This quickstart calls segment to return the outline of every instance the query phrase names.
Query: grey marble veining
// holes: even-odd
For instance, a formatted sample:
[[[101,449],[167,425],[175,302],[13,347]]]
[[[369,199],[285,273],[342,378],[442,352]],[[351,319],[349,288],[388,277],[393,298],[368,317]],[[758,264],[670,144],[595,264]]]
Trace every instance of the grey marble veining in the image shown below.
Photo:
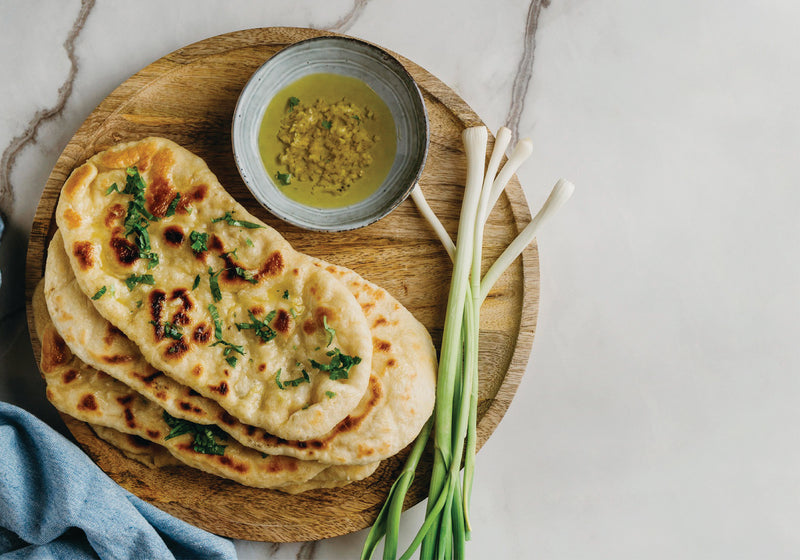
[[[15,198],[13,186],[11,182],[11,173],[20,152],[29,144],[36,142],[37,135],[42,125],[59,117],[63,111],[73,91],[73,86],[78,70],[78,62],[75,52],[75,42],[81,32],[90,13],[95,4],[95,0],[82,0],[80,11],[63,45],[70,63],[70,69],[67,77],[63,84],[58,88],[58,95],[56,103],[51,107],[40,109],[29,120],[25,129],[21,134],[13,138],[4,150],[0,159],[0,207],[5,207],[7,212],[11,212]]]
[[[0,207],[9,219],[0,252],[0,398],[26,407],[58,428],[60,421],[46,400],[29,346],[23,302],[23,266],[29,228],[41,189],[62,148],[94,106],[124,79],[158,57],[205,37],[244,28],[283,25],[331,29],[378,43],[418,63],[448,84],[494,129],[503,124],[534,141],[534,155],[518,174],[534,211],[560,175],[577,183],[576,196],[539,237],[542,275],[540,316],[532,358],[511,408],[478,457],[472,519],[477,527],[468,549],[471,558],[652,559],[794,558],[800,555],[796,527],[800,519],[800,449],[796,444],[800,415],[799,351],[800,265],[795,246],[800,234],[800,168],[794,163],[800,147],[799,56],[795,28],[800,5],[789,0],[751,1],[519,0],[444,2],[427,0],[233,1],[141,0],[135,8],[116,2],[40,0],[0,5]],[[365,531],[317,543],[275,544],[237,541],[241,559],[357,558]],[[402,532],[407,543],[425,515],[419,505],[403,515]]]
[[[56,123],[62,118],[73,94],[81,69],[81,63],[91,64],[91,52],[77,52],[76,46],[95,8],[95,0],[83,0],[75,7],[77,12],[62,45],[70,66],[63,82],[49,84],[58,93],[52,105],[36,109],[28,118],[24,114],[13,115],[15,122],[25,122],[24,129],[9,140],[0,159],[0,206],[17,225],[16,234],[10,236],[1,252],[3,271],[7,277],[0,303],[0,329],[7,335],[0,343],[0,366],[6,372],[0,385],[0,397],[35,411],[52,424],[64,431],[56,415],[43,398],[43,388],[29,356],[26,363],[21,363],[16,350],[23,345],[27,336],[23,298],[23,267],[8,267],[7,263],[24,261],[24,243],[27,238],[27,231],[18,225],[27,221],[22,215],[29,214],[33,207],[30,190],[21,188],[15,178],[15,169],[21,160],[21,155],[35,147],[43,129]],[[319,543],[313,542],[294,545],[239,543],[238,547],[241,557],[295,558],[301,560],[320,558],[349,557],[357,550],[360,540],[350,537],[344,547],[326,543],[321,553]],[[332,24],[320,26],[333,31],[344,33],[353,28],[370,3],[366,0],[355,0],[347,11],[331,15]],[[519,51],[527,54],[521,59],[517,74],[527,72],[525,80],[530,79],[532,56],[528,55],[529,43],[532,49],[536,18],[526,28]],[[521,79],[515,74],[515,87],[509,114],[518,116],[523,110],[525,89],[524,85],[517,85]],[[540,2],[534,0],[528,12],[538,16]],[[291,25],[315,27],[313,22],[294,21]],[[16,203],[20,197],[26,197],[26,209],[20,209]],[[371,7],[379,9],[378,3],[374,2]]]

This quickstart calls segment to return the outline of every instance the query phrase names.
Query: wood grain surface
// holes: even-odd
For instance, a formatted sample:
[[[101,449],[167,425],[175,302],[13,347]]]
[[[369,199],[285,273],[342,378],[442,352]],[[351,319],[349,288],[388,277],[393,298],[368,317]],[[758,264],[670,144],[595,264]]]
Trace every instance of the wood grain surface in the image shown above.
[[[228,191],[253,213],[282,233],[297,250],[350,268],[389,291],[428,328],[438,349],[441,340],[451,271],[447,255],[409,198],[386,218],[366,228],[342,233],[312,233],[280,222],[259,206],[241,181],[232,156],[230,130],[235,102],[251,74],[276,51],[297,41],[331,33],[299,28],[264,28],[236,32],[203,40],[159,59],[124,82],[92,112],[63,151],[47,181],[33,222],[27,258],[26,287],[30,333],[34,333],[30,303],[34,288],[43,275],[46,246],[55,229],[54,212],[61,187],[72,170],[94,154],[117,143],[155,135],[172,139],[202,157]],[[184,467],[151,469],[127,458],[95,436],[86,424],[64,417],[67,426],[88,454],[120,485],[167,512],[214,533],[240,539],[282,542],[315,540],[341,535],[367,527],[373,522],[400,468],[406,452],[383,462],[374,476],[341,489],[312,491],[296,496],[252,488]],[[538,310],[539,284],[538,252],[533,243],[498,282],[482,307],[481,328],[478,445],[482,446],[504,416],[523,374],[531,349]],[[430,149],[421,184],[427,199],[450,233],[455,238],[466,170],[460,132],[466,127],[482,124],[477,115],[447,86],[419,66],[398,56],[422,90],[430,120]],[[491,216],[485,236],[484,271],[531,218],[522,189],[514,177]],[[404,504],[408,508],[426,497],[430,465],[428,453]],[[37,359],[40,351],[38,340],[31,336]]]

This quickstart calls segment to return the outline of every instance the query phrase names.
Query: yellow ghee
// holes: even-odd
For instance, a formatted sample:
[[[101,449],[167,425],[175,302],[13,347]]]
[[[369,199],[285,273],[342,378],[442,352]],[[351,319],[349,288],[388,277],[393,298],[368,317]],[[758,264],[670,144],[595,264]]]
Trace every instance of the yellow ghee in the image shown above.
[[[396,137],[395,126],[390,110],[379,96],[361,80],[341,75],[320,73],[306,76],[294,82],[275,95],[265,111],[259,134],[259,151],[268,174],[286,196],[306,205],[323,208],[333,208],[347,206],[365,199],[377,189],[388,174],[396,154]]]

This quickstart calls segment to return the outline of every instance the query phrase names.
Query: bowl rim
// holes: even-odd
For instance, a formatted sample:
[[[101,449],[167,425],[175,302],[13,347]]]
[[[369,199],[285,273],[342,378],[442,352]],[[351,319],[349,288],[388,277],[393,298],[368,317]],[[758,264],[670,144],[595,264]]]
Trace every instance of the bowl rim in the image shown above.
[[[406,200],[419,181],[427,163],[430,140],[430,122],[426,104],[421,90],[416,81],[395,54],[373,43],[350,36],[336,35],[325,35],[301,40],[286,46],[271,55],[253,72],[239,93],[231,121],[231,144],[235,165],[244,184],[258,203],[269,212],[279,219],[304,230],[326,232],[338,232],[349,231],[372,225],[389,214]],[[413,178],[400,194],[392,198],[391,203],[380,209],[380,211],[358,221],[350,221],[344,224],[333,226],[318,226],[300,222],[290,215],[275,209],[272,205],[268,204],[265,195],[251,185],[252,179],[248,179],[243,169],[244,163],[237,150],[235,131],[239,122],[245,92],[254,84],[257,76],[280,53],[306,44],[327,41],[356,44],[365,47],[374,54],[378,54],[384,64],[391,64],[409,86],[410,95],[418,101],[421,108],[421,121],[424,125],[424,142],[419,159],[419,163]],[[330,209],[311,206],[292,200],[296,204],[324,212]]]

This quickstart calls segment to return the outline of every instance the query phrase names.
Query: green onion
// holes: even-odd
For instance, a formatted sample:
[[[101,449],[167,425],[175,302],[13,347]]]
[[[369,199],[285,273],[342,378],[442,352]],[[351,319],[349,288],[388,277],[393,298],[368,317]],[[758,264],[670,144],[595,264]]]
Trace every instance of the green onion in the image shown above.
[[[533,239],[539,225],[568,199],[574,188],[569,182],[559,181],[541,211],[501,255],[481,280],[480,276],[483,234],[487,217],[514,172],[533,150],[528,139],[520,142],[500,172],[495,176],[511,135],[505,127],[499,131],[484,180],[483,171],[486,147],[486,130],[481,127],[464,131],[468,170],[456,247],[427,203],[418,184],[412,191],[412,198],[441,241],[454,263],[439,365],[436,407],[433,415],[419,435],[400,475],[393,486],[363,548],[361,560],[370,559],[379,541],[385,537],[384,559],[396,559],[400,515],[405,497],[432,429],[435,435],[434,461],[425,520],[402,559],[409,559],[421,544],[420,558],[424,560],[435,558],[465,558],[465,541],[470,539],[469,501],[473,482],[476,445],[480,306],[495,281]],[[462,455],[464,459],[463,487],[459,477]]]

